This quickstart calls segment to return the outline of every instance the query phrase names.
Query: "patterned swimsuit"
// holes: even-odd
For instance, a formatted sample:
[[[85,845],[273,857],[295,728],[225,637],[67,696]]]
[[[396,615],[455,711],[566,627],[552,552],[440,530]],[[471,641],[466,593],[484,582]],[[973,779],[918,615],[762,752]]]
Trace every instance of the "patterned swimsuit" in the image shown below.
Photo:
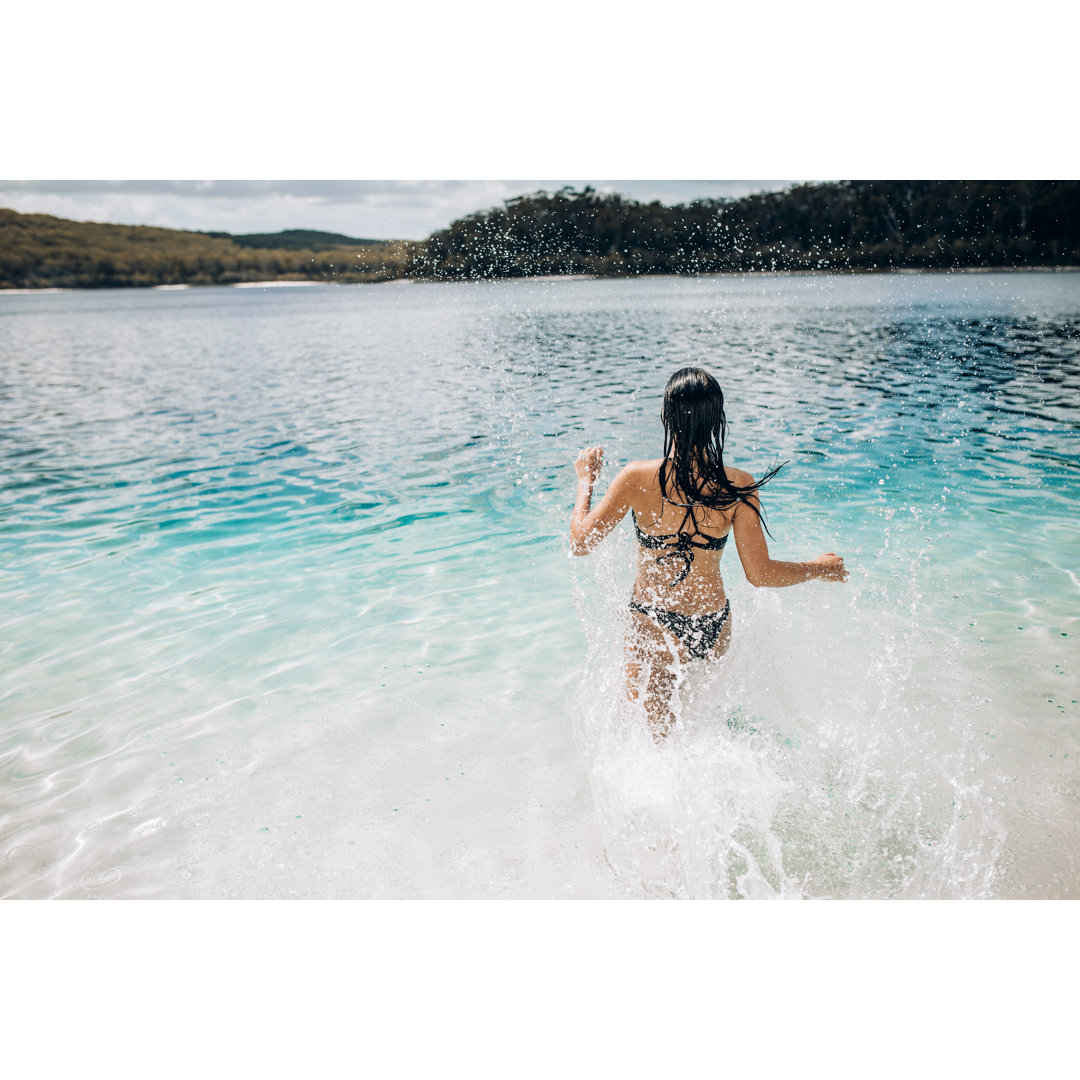
[[[730,603],[726,601],[722,611],[697,615],[687,615],[631,600],[630,609],[646,616],[671,633],[686,646],[692,659],[705,659],[715,646],[730,616]],[[675,587],[688,577],[696,550],[722,550],[727,542],[728,532],[720,537],[710,537],[698,532],[692,505],[674,504],[686,507],[686,513],[677,533],[656,535],[643,532],[638,525],[636,515],[632,512],[638,542],[642,547],[666,551],[655,560],[658,564],[673,559],[681,561],[681,566],[670,584]],[[695,532],[682,531],[689,520],[693,525]]]

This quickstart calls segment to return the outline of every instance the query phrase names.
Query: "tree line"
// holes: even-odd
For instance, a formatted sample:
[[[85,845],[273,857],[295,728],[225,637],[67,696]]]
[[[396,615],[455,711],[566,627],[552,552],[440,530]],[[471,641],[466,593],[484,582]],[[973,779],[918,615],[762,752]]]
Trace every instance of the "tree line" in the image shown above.
[[[401,276],[411,259],[410,244],[396,241],[332,246],[310,240],[333,235],[308,233],[308,248],[285,247],[293,238],[285,233],[283,245],[277,248],[246,244],[247,238],[153,227],[77,222],[40,214],[24,214],[0,208],[0,288],[159,286],[163,284],[216,285],[267,280],[306,280],[356,282],[382,281]]]
[[[704,199],[677,206],[631,201],[617,194],[567,188],[509,199],[503,207],[466,216],[431,236],[417,253],[412,275],[437,278],[477,278],[576,273],[607,275],[825,269],[950,268],[989,266],[1080,265],[1080,181],[849,181],[840,183],[800,185],[782,192],[756,194],[739,199]]]
[[[846,181],[802,186],[735,199],[701,199],[674,206],[640,202],[590,188],[541,191],[507,200],[503,206],[467,215],[421,242],[352,240],[345,236],[302,229],[243,237],[149,227],[85,223],[0,209],[0,288],[140,286],[174,284],[225,284],[264,280],[312,280],[343,283],[384,281],[405,277],[430,280],[481,279],[546,274],[632,275],[767,271],[1054,266],[1080,266],[1080,181]]]

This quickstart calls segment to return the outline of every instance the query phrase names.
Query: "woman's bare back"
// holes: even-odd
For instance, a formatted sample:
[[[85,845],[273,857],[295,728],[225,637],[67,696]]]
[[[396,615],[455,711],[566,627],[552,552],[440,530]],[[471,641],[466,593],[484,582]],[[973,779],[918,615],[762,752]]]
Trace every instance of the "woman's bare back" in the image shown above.
[[[638,572],[634,589],[635,600],[685,614],[697,614],[722,610],[727,600],[720,568],[723,549],[716,546],[716,541],[725,541],[730,536],[735,508],[721,510],[687,502],[681,492],[669,490],[668,498],[663,495],[659,478],[662,459],[632,463],[639,476],[639,496],[632,507],[638,538]]]

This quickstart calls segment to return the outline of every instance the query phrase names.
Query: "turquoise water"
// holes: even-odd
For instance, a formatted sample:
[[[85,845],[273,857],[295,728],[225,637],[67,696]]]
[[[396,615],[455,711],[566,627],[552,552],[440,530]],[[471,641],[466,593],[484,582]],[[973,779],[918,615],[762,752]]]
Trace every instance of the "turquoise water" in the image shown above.
[[[1080,461],[1080,274],[1004,273],[568,281],[0,295],[0,535],[0,895],[11,897],[664,896],[1078,896],[1078,550],[1074,525]],[[565,539],[577,449],[600,441],[610,467],[659,452],[661,387],[674,369],[692,362],[711,368],[728,395],[729,460],[758,473],[779,459],[789,463],[765,491],[776,558],[840,551],[852,572],[849,584],[751,591],[731,550],[724,558],[737,631],[730,656],[682,684],[679,729],[665,748],[652,748],[622,703],[619,682],[620,620],[632,574],[626,525],[592,558],[572,560]]]

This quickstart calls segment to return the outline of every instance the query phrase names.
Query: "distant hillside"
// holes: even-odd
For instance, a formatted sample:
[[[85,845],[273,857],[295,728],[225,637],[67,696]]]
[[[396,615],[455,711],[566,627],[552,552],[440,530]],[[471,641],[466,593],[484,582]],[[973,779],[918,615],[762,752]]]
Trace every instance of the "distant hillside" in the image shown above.
[[[135,286],[169,284],[223,284],[263,280],[372,282],[404,277],[449,280],[580,273],[607,276],[821,269],[838,270],[1060,266],[1080,266],[1080,181],[941,181],[911,180],[809,184],[739,199],[700,200],[677,206],[639,202],[592,189],[541,191],[508,200],[503,206],[468,215],[421,242],[361,240],[310,229],[238,236],[147,227],[85,223],[0,209],[0,288]]]
[[[305,250],[318,252],[356,245],[370,247],[385,246],[393,241],[355,238],[340,234],[315,230],[289,229],[275,233],[233,234],[225,232],[206,232],[205,235],[216,238],[229,239],[239,246],[251,248],[289,250]]]
[[[466,216],[428,238],[410,275],[440,279],[505,277],[538,274],[586,273],[610,276],[661,273],[695,274],[727,271],[1080,265],[1080,182],[1071,181],[857,181],[801,185],[780,193],[757,194],[734,200],[700,200],[678,206],[646,204],[590,189],[539,192],[506,201],[504,206]]]
[[[42,214],[23,214],[0,207],[0,288],[152,286],[166,284],[222,284],[266,280],[310,280],[347,283],[389,280],[401,276],[411,257],[411,245],[404,242],[384,242],[368,247],[355,241],[336,247],[315,249],[259,248],[237,244],[233,239],[204,233],[144,226],[130,226],[72,221]]]

